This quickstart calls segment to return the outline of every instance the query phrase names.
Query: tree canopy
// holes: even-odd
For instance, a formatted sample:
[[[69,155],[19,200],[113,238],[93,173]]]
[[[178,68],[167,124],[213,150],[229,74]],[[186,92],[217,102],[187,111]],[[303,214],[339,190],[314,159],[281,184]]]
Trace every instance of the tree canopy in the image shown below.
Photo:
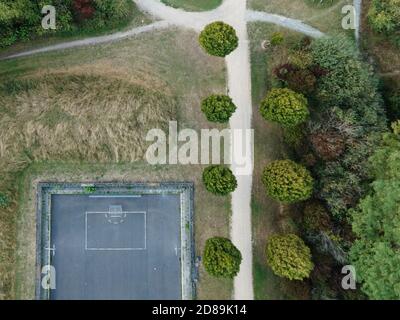
[[[232,172],[229,168],[222,165],[213,165],[204,169],[203,174],[203,181],[205,186],[208,191],[217,195],[227,195],[235,190],[237,186],[237,182],[236,178]]]
[[[268,240],[266,250],[267,261],[273,272],[279,276],[287,278],[291,280],[301,280],[308,278],[314,266],[311,260],[311,251],[305,244],[301,238],[294,234],[287,234],[285,235],[273,235]]]
[[[369,162],[371,171],[375,178],[370,194],[362,198],[357,208],[351,211],[353,219],[352,228],[358,239],[353,245],[350,252],[350,258],[356,269],[356,279],[362,283],[362,289],[371,299],[400,299],[400,271],[398,267],[400,262],[400,200],[400,136],[395,134],[384,134],[382,144],[370,158]]]
[[[307,169],[301,165],[289,160],[278,160],[271,163],[265,167],[263,174],[262,180],[266,188],[268,195],[277,200],[286,203],[291,203],[306,200],[312,195],[313,189],[313,179]]]
[[[208,238],[205,245],[203,261],[206,271],[211,275],[217,277],[232,278],[237,275],[240,269],[242,258],[240,251],[236,248],[230,240],[225,238],[219,237]]]
[[[291,127],[299,125],[301,123],[305,122],[309,115],[307,99],[301,94],[293,91],[287,88],[275,88],[270,91],[262,102],[260,109],[261,115],[267,120],[276,122],[285,127]]]
[[[201,109],[206,116],[209,121],[215,122],[224,123],[228,122],[230,118],[235,111],[236,107],[232,100],[229,96],[223,95],[212,95],[202,101]]]
[[[210,24],[206,26],[199,36],[199,41],[201,45],[205,50],[208,54],[220,57],[224,57],[228,55],[235,50],[238,46],[239,41],[234,28],[226,23],[219,21]]]

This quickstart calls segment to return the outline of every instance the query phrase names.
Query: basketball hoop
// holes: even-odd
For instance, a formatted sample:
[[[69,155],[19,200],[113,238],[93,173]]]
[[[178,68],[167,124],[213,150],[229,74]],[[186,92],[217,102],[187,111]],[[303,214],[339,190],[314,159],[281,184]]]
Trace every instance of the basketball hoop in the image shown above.
[[[109,223],[114,224],[119,224],[123,222],[125,217],[126,217],[126,213],[123,212],[122,207],[123,206],[117,205],[110,205],[109,208],[109,210],[105,215]]]

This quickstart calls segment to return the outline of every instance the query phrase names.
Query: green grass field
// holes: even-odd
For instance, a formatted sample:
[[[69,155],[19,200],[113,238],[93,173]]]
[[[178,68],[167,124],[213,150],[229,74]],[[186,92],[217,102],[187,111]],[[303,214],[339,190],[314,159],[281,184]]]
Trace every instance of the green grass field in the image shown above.
[[[341,25],[341,21],[343,16],[341,12],[343,6],[347,4],[352,4],[352,0],[334,0],[334,4],[327,6],[320,6],[315,4],[310,0],[249,0],[249,7],[253,9],[282,15],[292,18],[301,20],[323,32],[330,34],[340,32],[344,32]]]
[[[181,8],[188,11],[206,11],[214,9],[218,7],[222,2],[222,0],[160,0],[164,3],[172,7],[177,8]]]
[[[7,194],[12,204],[6,209],[0,209],[0,297],[5,299],[16,298],[33,298],[35,253],[35,186],[38,181],[82,181],[95,180],[164,181],[195,181],[195,235],[197,255],[201,255],[205,240],[212,236],[229,236],[230,197],[219,197],[209,194],[201,184],[202,165],[151,166],[142,160],[149,143],[144,141],[144,136],[150,128],[166,128],[168,120],[177,120],[180,128],[191,128],[197,130],[217,127],[208,122],[200,110],[200,101],[211,93],[225,92],[225,67],[223,60],[206,55],[199,47],[193,32],[171,29],[142,35],[131,39],[107,44],[44,54],[19,59],[0,62],[0,192]],[[233,282],[210,278],[201,267],[198,288],[198,299],[230,299]]]

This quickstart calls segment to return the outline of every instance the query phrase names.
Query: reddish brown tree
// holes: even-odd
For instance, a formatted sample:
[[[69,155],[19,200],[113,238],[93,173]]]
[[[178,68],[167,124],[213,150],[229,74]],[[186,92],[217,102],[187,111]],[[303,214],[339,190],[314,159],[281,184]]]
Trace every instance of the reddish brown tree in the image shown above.
[[[333,130],[324,131],[320,130],[321,131],[316,131],[310,134],[309,138],[312,146],[317,156],[326,161],[331,161],[336,159],[344,152],[345,148],[345,139],[340,133]]]
[[[317,79],[313,72],[308,69],[302,69],[297,67],[290,63],[286,63],[278,66],[274,69],[274,73],[277,78],[282,81],[285,82],[288,87],[293,90],[307,95],[313,92],[316,85]]]
[[[93,0],[74,0],[73,3],[73,7],[76,18],[79,21],[83,21],[92,18],[95,12],[95,9],[93,4]]]

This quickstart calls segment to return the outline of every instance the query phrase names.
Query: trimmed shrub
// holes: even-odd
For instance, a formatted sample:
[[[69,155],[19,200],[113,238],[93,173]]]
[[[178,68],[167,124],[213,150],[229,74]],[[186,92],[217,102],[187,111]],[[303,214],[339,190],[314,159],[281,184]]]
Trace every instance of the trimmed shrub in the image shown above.
[[[203,182],[205,186],[208,191],[217,195],[227,195],[235,190],[237,186],[237,182],[236,178],[230,169],[222,165],[214,165],[208,167],[204,169],[203,174]]]
[[[267,190],[267,194],[277,200],[286,203],[292,203],[305,200],[311,197],[313,190],[313,179],[307,169],[301,165],[289,160],[280,160],[274,161],[264,168],[262,180]]]
[[[205,269],[209,274],[216,277],[231,278],[235,277],[238,273],[240,269],[240,265],[242,260],[242,256],[240,252],[233,244],[230,240],[225,238],[219,237],[215,237],[207,239],[205,246],[203,257],[203,261]]]
[[[232,100],[229,96],[223,95],[212,95],[204,100],[203,101],[201,107],[202,112],[204,113],[209,121],[215,122],[224,123],[228,122],[230,118],[235,111],[236,107]]]
[[[275,274],[281,277],[287,278],[291,280],[301,280],[308,278],[314,266],[311,260],[311,253],[309,248],[305,244],[301,238],[294,234],[288,234],[284,235],[274,235],[269,238],[266,249],[267,262]]]
[[[267,95],[261,104],[260,112],[264,119],[278,123],[285,127],[296,126],[306,121],[309,116],[308,104],[307,100],[303,95],[286,88],[281,89],[277,88],[271,90]]]
[[[228,55],[235,50],[238,46],[238,38],[235,29],[229,25],[219,21],[208,24],[200,34],[199,39],[200,45],[204,48],[206,52],[213,56],[224,57]]]
[[[270,40],[271,45],[273,46],[277,46],[283,43],[284,39],[284,35],[280,32],[274,32],[271,37]]]
[[[4,194],[2,193],[0,193],[0,208],[5,208],[9,206],[10,204],[9,198]]]

